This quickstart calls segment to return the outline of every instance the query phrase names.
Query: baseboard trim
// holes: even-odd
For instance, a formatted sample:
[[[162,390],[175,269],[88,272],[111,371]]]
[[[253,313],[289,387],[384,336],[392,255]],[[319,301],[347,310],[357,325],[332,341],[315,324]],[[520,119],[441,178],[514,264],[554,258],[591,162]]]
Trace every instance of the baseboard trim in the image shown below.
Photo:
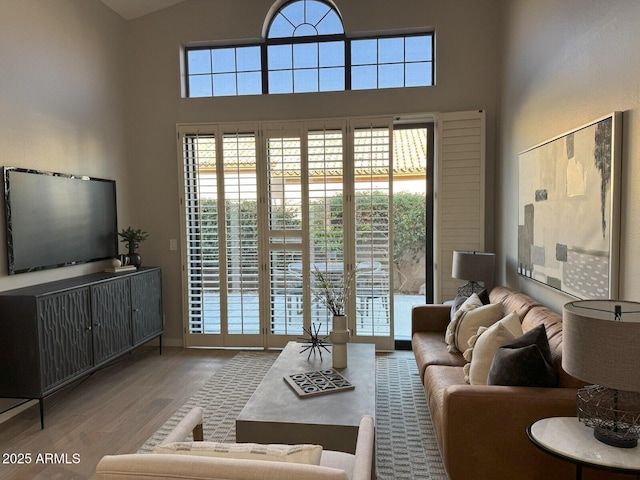
[[[38,405],[38,400],[27,400],[23,402],[16,405],[1,413],[0,414],[0,424],[1,424],[7,421],[26,410],[34,406]]]

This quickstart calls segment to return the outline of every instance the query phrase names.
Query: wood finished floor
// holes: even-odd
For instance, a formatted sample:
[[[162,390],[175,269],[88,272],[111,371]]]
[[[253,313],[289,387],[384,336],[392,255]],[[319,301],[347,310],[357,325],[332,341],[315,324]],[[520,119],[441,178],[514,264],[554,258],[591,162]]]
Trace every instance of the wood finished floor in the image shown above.
[[[37,405],[0,424],[0,480],[76,480],[94,478],[95,466],[104,455],[111,454],[133,453],[220,368],[238,352],[234,350],[163,348],[163,354],[159,356],[157,347],[142,347],[113,364],[79,381],[74,385],[45,399],[45,430],[40,429],[39,410]],[[14,465],[3,463],[12,454],[31,454],[31,463],[27,465]],[[44,460],[46,454],[66,455],[68,464],[37,463],[39,454]],[[414,355],[407,351],[397,351],[390,355]]]
[[[0,424],[0,478],[13,480],[40,479],[89,479],[93,477],[96,464],[106,454],[133,453],[181,406],[200,388],[209,377],[237,352],[228,350],[164,348],[161,357],[157,348],[143,347],[113,364],[76,383],[75,385],[45,399],[45,429],[41,430],[37,405]],[[66,454],[68,464],[50,464],[36,463],[37,459],[47,460],[45,454]],[[31,454],[31,463],[27,465],[6,464],[12,454]]]

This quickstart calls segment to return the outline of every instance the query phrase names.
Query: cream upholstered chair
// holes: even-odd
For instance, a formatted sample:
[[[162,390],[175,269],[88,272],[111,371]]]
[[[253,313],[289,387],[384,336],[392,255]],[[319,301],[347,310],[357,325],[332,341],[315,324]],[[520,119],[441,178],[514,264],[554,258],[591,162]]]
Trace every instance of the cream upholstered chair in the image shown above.
[[[135,480],[157,478],[165,480],[280,480],[371,480],[374,467],[374,422],[372,416],[364,416],[361,420],[358,435],[355,454],[323,450],[319,465],[271,461],[170,454],[132,454],[104,456],[96,467],[96,478],[100,480]],[[202,408],[196,406],[164,440],[163,445],[184,440],[193,431],[194,440],[202,440]]]

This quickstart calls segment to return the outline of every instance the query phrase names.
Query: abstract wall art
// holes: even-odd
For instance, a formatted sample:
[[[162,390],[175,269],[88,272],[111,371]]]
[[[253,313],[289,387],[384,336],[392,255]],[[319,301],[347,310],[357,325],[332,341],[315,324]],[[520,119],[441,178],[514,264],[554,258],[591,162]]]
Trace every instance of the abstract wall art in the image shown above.
[[[518,273],[575,297],[585,299],[618,298],[619,203],[622,112],[616,112],[519,153]]]

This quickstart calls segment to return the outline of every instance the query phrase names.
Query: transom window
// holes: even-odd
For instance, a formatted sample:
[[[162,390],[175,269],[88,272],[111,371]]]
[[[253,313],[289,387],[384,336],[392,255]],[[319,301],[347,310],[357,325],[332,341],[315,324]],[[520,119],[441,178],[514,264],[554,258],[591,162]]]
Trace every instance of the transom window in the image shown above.
[[[318,0],[297,0],[287,4],[280,9],[273,18],[269,29],[268,38],[283,38],[324,35],[344,34],[341,18],[337,12],[328,4]]]
[[[283,5],[271,19],[264,44],[259,45],[215,47],[190,47],[186,49],[187,97],[199,97],[318,92],[426,86],[433,86],[433,32],[415,34],[349,39],[345,36],[341,16],[330,4],[320,0],[293,0]]]
[[[261,49],[258,45],[248,47],[233,47],[209,49],[193,49],[187,51],[187,62],[189,74],[189,81],[188,85],[190,97],[230,96],[239,95],[253,95],[262,94]]]

